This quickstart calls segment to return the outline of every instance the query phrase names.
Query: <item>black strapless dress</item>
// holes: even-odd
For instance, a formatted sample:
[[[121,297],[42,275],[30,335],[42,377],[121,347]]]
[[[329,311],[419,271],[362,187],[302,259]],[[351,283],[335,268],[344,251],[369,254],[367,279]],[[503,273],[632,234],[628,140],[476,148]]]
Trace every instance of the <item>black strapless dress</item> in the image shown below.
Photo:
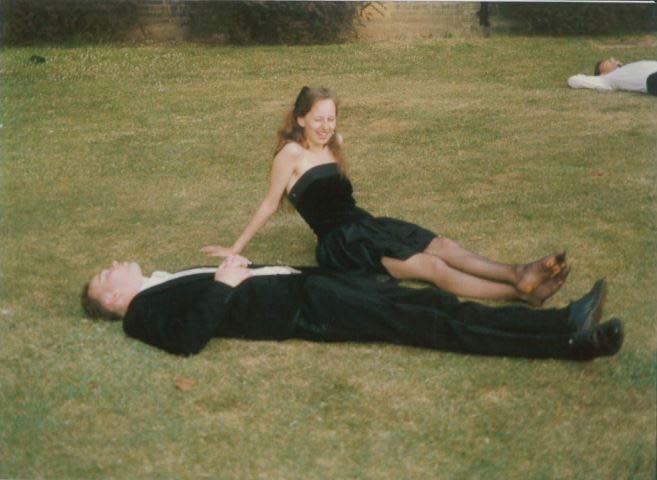
[[[434,233],[411,223],[385,217],[375,217],[356,206],[351,183],[345,176],[341,175],[335,162],[316,166],[304,173],[293,186],[288,195],[289,200],[318,237],[318,244],[316,250],[316,259],[320,266],[341,271],[372,271],[380,273],[387,273],[380,261],[382,257],[389,257],[405,260],[417,253],[424,251],[430,242],[436,237]]]

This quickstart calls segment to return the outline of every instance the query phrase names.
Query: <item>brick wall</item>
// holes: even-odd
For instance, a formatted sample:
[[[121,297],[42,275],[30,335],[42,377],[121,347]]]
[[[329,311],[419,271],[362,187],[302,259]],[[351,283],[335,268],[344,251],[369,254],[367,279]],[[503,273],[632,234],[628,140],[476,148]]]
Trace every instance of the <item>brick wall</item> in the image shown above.
[[[185,23],[183,1],[179,0],[140,0],[139,5],[140,15],[142,22],[141,26],[137,28],[129,35],[132,40],[176,41],[182,41],[185,37]]]
[[[476,14],[479,9],[479,3],[435,2],[391,2],[382,4],[376,7],[370,7],[368,14],[369,20],[365,22],[365,26],[358,29],[359,38],[365,41],[372,41],[396,39],[427,38],[439,38],[473,36],[481,36],[483,32]],[[375,11],[377,7],[382,13]]]
[[[479,3],[445,2],[389,2],[370,7],[365,12],[364,26],[357,27],[358,38],[362,41],[405,40],[416,38],[438,38],[480,36],[485,33],[479,25],[477,14]],[[186,38],[184,11],[184,0],[141,0],[140,5],[143,20],[142,25],[130,35],[134,40],[180,41]]]

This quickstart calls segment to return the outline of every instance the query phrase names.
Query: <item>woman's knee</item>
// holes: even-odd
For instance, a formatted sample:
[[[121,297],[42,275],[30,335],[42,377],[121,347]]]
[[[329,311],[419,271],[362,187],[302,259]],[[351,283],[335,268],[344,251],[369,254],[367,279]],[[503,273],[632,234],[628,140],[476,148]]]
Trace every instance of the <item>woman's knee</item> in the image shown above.
[[[431,241],[429,245],[428,251],[433,252],[437,254],[448,252],[459,247],[457,243],[449,238],[442,236],[438,236]]]

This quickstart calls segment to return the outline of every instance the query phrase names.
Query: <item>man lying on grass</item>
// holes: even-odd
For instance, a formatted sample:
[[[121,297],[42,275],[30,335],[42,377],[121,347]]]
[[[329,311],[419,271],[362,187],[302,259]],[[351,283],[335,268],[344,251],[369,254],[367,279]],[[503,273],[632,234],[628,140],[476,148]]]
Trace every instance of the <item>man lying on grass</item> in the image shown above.
[[[609,58],[597,62],[594,68],[594,76],[580,74],[572,76],[568,79],[568,83],[571,88],[588,88],[602,91],[619,90],[631,91],[643,93],[647,93],[651,95],[657,95],[657,61],[647,60],[640,61],[624,64],[614,58]]]
[[[90,317],[122,320],[126,334],[172,353],[186,355],[198,353],[212,337],[225,337],[270,340],[282,340],[292,338],[332,342],[384,342],[475,354],[584,360],[613,355],[620,349],[623,341],[622,323],[616,318],[599,325],[606,289],[605,280],[599,280],[588,294],[564,308],[534,309],[523,306],[492,307],[473,302],[461,302],[453,295],[432,286],[419,289],[400,286],[394,279],[354,274],[336,274],[313,268],[268,267],[252,269],[247,259],[232,255],[217,268],[195,268],[176,273],[156,272],[147,278],[137,263],[117,262],[93,277],[82,291],[83,308]],[[549,281],[563,282],[563,278],[556,277]]]

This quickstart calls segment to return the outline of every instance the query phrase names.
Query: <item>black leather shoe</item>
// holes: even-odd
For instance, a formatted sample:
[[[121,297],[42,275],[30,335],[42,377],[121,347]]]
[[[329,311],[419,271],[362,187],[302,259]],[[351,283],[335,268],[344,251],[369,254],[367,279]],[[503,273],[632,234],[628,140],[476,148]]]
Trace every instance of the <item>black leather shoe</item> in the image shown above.
[[[607,287],[606,279],[603,278],[597,281],[594,285],[591,291],[578,300],[573,302],[569,306],[569,321],[575,332],[580,332],[592,329],[599,322],[606,297]]]
[[[602,356],[613,356],[619,351],[623,343],[624,337],[624,333],[622,323],[619,319],[615,318],[596,326],[592,329],[579,332],[572,336],[569,342],[572,357],[581,360],[591,360],[594,358]]]

